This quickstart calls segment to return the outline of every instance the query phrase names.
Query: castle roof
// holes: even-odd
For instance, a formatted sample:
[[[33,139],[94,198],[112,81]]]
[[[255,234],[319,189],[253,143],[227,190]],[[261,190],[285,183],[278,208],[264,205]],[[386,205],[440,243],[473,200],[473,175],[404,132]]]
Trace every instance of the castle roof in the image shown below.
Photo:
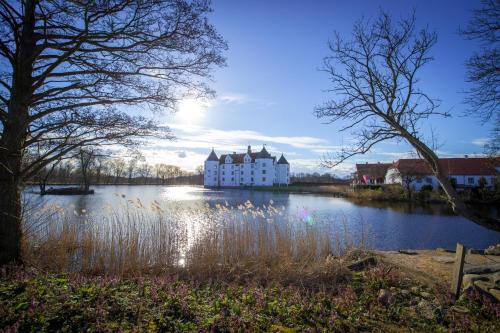
[[[221,155],[219,159],[218,159],[221,164],[224,164],[227,156],[230,156],[232,160],[232,163],[239,164],[244,163],[244,158],[247,154],[251,157],[251,162],[254,163],[256,159],[260,159],[265,158],[272,159],[276,162],[276,157],[270,155],[265,148],[264,146],[261,151],[256,153],[254,152],[248,153],[241,153],[237,154],[235,153],[229,154],[225,154]],[[249,147],[249,152],[250,150],[250,145]]]
[[[277,163],[278,164],[289,164],[287,160],[286,159],[282,153],[281,156]]]
[[[272,158],[270,154],[269,154],[265,148],[265,146],[263,146],[262,150],[258,153],[257,158]]]
[[[219,160],[215,152],[214,153],[214,149],[213,148],[207,159],[205,160],[208,161],[217,161]]]

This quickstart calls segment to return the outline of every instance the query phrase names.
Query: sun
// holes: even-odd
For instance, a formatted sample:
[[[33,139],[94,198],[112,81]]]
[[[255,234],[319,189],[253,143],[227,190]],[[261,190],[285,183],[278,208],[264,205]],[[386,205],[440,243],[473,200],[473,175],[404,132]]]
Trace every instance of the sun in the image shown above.
[[[207,110],[211,105],[209,101],[205,99],[200,99],[188,98],[184,99],[178,103],[176,117],[181,123],[196,124],[202,122],[206,114]]]

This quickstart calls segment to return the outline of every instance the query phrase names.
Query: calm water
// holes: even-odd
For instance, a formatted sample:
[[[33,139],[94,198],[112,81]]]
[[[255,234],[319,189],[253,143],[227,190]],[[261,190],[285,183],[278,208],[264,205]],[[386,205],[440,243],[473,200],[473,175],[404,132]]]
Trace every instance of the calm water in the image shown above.
[[[98,216],[107,212],[106,207],[118,207],[127,199],[139,198],[146,207],[155,200],[167,208],[171,205],[191,210],[202,205],[214,207],[218,204],[237,206],[249,200],[256,206],[268,205],[272,201],[274,206],[283,209],[284,215],[293,216],[296,222],[314,226],[319,221],[348,231],[354,241],[359,241],[361,235],[365,235],[367,245],[372,248],[389,250],[405,248],[418,249],[442,247],[452,249],[458,241],[472,248],[484,248],[492,244],[500,243],[500,233],[484,228],[453,214],[446,206],[440,205],[417,206],[406,203],[374,203],[358,204],[344,199],[312,194],[278,193],[261,191],[239,190],[215,190],[192,186],[119,186],[95,186],[95,195],[81,196],[49,196],[41,197],[28,189],[25,196],[30,205],[56,204],[68,210],[77,212],[86,211]],[[203,220],[203,212],[193,220]]]

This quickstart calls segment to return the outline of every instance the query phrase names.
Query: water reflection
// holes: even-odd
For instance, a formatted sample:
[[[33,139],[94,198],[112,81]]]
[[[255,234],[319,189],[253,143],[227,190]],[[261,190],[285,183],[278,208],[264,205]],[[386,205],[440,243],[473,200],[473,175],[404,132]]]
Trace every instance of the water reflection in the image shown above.
[[[272,201],[272,206],[280,210],[281,214],[274,217],[276,224],[289,218],[300,227],[324,228],[332,237],[345,237],[346,229],[354,242],[360,242],[364,237],[370,247],[381,249],[417,248],[434,248],[439,247],[454,248],[456,242],[460,242],[474,248],[483,248],[494,243],[500,242],[500,233],[484,228],[453,214],[446,205],[420,205],[392,202],[352,202],[344,199],[327,196],[308,194],[256,191],[231,189],[225,190],[214,190],[193,186],[97,186],[94,195],[86,196],[49,196],[41,197],[26,190],[25,197],[28,201],[38,207],[44,204],[56,204],[71,212],[76,211],[77,215],[71,213],[73,221],[82,222],[91,216],[96,219],[109,217],[110,212],[123,211],[130,205],[141,205],[149,207],[158,203],[168,216],[170,210],[175,212],[166,223],[181,223],[194,232],[204,228],[214,227],[213,221],[207,221],[206,206],[213,210],[218,206],[225,207],[244,219],[237,207],[251,201],[253,206],[266,209]]]

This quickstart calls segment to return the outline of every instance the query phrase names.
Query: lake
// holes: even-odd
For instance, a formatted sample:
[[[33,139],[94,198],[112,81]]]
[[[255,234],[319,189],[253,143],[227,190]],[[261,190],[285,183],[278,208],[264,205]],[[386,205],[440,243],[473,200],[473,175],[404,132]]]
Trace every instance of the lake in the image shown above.
[[[185,223],[205,223],[203,210],[196,208],[202,206],[214,209],[221,205],[235,208],[249,201],[256,207],[277,207],[280,211],[280,217],[275,219],[275,223],[280,223],[280,219],[291,217],[299,227],[301,223],[310,227],[326,228],[325,233],[334,230],[348,232],[353,242],[357,243],[363,240],[368,247],[380,250],[442,248],[454,249],[457,241],[469,247],[479,249],[500,242],[500,233],[480,226],[452,213],[446,205],[418,205],[405,203],[371,202],[360,204],[341,198],[315,194],[243,190],[235,189],[207,189],[197,186],[130,186],[124,185],[110,186],[94,186],[95,195],[55,196],[40,196],[34,192],[36,187],[28,188],[25,193],[26,206],[39,208],[44,205],[57,205],[69,212],[76,224],[91,215],[94,219],[109,214],[109,209],[126,209],[130,203],[140,201],[146,208],[155,201],[163,206],[165,210],[175,206],[176,211],[190,211],[184,217]]]

